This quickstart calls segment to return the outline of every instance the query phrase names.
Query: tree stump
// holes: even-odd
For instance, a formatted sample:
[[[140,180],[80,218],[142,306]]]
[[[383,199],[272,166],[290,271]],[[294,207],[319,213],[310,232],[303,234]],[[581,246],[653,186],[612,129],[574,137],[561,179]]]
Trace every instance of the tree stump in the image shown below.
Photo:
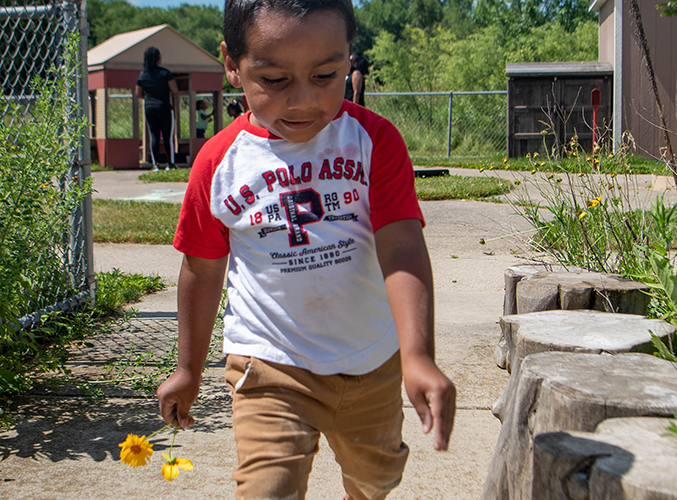
[[[570,272],[584,272],[581,268],[575,267],[566,268],[558,264],[551,265],[542,263],[530,263],[511,266],[504,271],[505,288],[504,299],[503,315],[508,315],[517,314],[517,299],[516,292],[517,284],[523,279],[541,272],[555,272],[559,273]]]
[[[643,316],[627,314],[614,314],[596,311],[584,310],[570,311],[551,310],[546,311],[500,317],[501,337],[495,355],[497,366],[512,371],[512,366],[519,366],[527,355],[548,351],[577,352],[597,354],[615,354],[623,352],[638,352],[653,353],[654,349],[651,343],[651,332],[662,338],[666,338],[675,332],[675,327],[664,321],[656,319],[648,319]]]
[[[677,374],[673,363],[642,353],[624,353],[612,356],[576,353],[546,352],[531,355],[525,358],[519,369],[514,371],[506,389],[505,407],[499,409],[499,417],[503,424],[483,493],[484,500],[532,500],[532,459],[533,437],[541,433],[561,431],[577,431],[592,432],[601,421],[615,417],[642,416],[669,417],[677,413]]]
[[[650,298],[647,285],[615,275],[590,272],[574,272],[558,273],[538,272],[519,281],[516,286],[516,302],[517,314],[559,309],[566,310],[587,309],[618,313],[646,315]]]
[[[540,434],[534,438],[532,498],[542,500],[577,500],[581,499],[596,500],[616,499],[635,500],[677,500],[677,436],[665,436],[669,420],[664,418],[635,417],[609,419],[600,423],[594,433],[576,432],[560,432]]]

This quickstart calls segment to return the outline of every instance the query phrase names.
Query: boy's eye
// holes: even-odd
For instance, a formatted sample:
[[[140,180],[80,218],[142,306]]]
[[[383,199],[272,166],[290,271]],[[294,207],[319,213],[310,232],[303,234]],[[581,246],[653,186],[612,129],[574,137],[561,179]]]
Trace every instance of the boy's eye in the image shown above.
[[[315,77],[322,80],[335,78],[337,75],[336,71],[328,74],[315,75],[317,76]]]
[[[287,79],[285,78],[280,78],[270,79],[265,77],[261,77],[261,79],[264,85],[278,85],[282,83]]]

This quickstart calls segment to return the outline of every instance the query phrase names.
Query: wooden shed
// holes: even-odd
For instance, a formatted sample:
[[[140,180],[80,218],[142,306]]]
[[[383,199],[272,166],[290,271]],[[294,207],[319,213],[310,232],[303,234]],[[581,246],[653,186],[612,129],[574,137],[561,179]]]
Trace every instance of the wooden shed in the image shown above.
[[[626,0],[591,0],[590,10],[599,11],[599,61],[609,63],[614,68],[613,91],[613,118],[614,144],[617,149],[624,135],[627,131],[632,135],[638,153],[648,157],[660,158],[665,144],[665,135],[659,119],[653,91],[630,14],[630,3]],[[677,151],[677,17],[662,17],[656,7],[656,0],[637,0],[652,61],[666,125],[673,149]]]
[[[179,89],[179,95],[174,95],[176,160],[178,166],[188,166],[206,140],[196,138],[196,104],[198,97],[208,102],[214,108],[213,133],[221,129],[223,124],[223,64],[215,57],[167,25],[160,25],[114,36],[88,51],[88,77],[91,105],[93,158],[97,158],[102,166],[111,166],[115,168],[136,168],[148,166],[150,140],[144,118],[142,101],[136,97],[134,90],[138,76],[143,68],[143,54],[148,47],[153,46],[160,50],[162,58],[161,65],[173,73]]]
[[[517,157],[536,152],[543,153],[545,148],[552,152],[552,146],[565,144],[576,135],[582,147],[591,152],[593,143],[593,115],[597,117],[597,138],[611,122],[613,69],[610,64],[602,62],[554,62],[550,63],[507,63],[506,72],[508,77],[507,92],[508,115],[507,119],[508,137],[508,157]]]

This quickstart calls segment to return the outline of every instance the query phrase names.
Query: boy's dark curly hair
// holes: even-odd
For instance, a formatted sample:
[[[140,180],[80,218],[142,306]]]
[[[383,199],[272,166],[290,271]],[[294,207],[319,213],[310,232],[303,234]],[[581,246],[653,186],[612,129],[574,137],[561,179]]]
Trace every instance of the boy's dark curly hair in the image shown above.
[[[356,37],[356,23],[351,0],[226,0],[224,10],[223,35],[229,56],[237,63],[246,52],[246,36],[248,28],[255,22],[260,12],[278,12],[297,19],[303,19],[310,13],[321,10],[334,10],[340,13],[345,21],[347,33],[347,39],[351,47]]]

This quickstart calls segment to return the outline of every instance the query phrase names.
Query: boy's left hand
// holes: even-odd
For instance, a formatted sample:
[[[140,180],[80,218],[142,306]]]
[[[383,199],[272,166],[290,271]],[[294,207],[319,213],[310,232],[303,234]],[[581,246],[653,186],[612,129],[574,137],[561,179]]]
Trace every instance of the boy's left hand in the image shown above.
[[[427,434],[434,429],[434,438],[433,445],[436,450],[448,450],[449,438],[453,427],[456,407],[456,389],[454,385],[441,371],[436,365],[431,357],[426,355],[420,355],[403,359],[403,377],[408,397],[416,410],[423,425],[423,433]]]

